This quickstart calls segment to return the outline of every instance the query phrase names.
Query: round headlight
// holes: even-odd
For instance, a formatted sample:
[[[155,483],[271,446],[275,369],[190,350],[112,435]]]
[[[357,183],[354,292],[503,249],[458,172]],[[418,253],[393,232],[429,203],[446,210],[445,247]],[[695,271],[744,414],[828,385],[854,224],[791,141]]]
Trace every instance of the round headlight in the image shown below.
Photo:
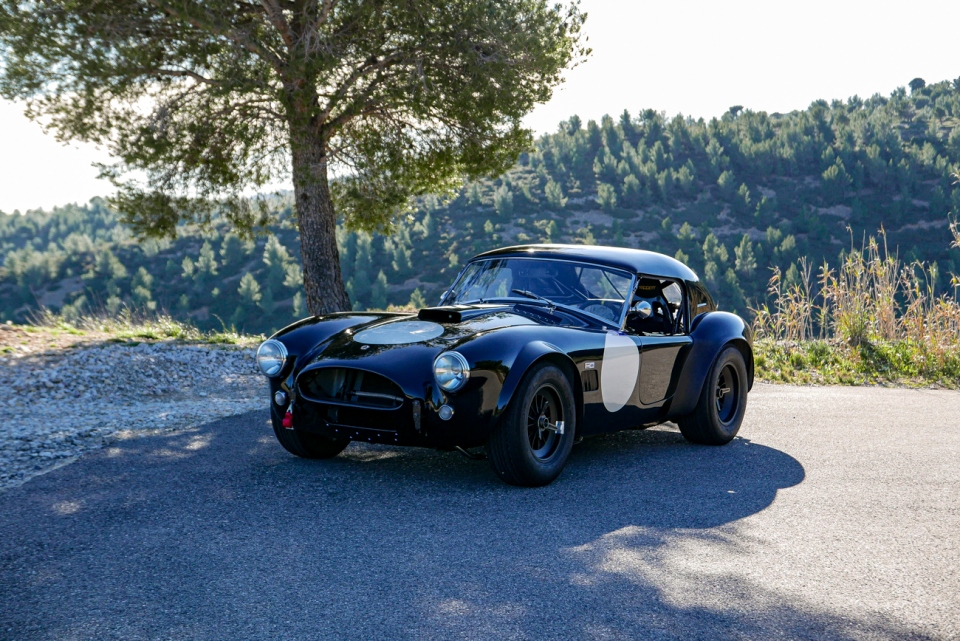
[[[259,367],[264,375],[271,377],[278,375],[282,369],[288,354],[286,347],[281,342],[271,339],[262,343],[258,349],[256,358]]]
[[[434,372],[437,383],[444,390],[448,392],[452,392],[461,388],[467,381],[470,375],[468,363],[462,355],[456,352],[447,352],[442,354],[435,360],[434,367]]]

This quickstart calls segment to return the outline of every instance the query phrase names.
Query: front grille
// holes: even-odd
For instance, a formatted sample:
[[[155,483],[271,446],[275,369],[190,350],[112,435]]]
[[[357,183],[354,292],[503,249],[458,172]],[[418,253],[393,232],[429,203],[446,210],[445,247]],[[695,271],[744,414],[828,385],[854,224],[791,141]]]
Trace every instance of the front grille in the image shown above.
[[[404,394],[397,385],[385,377],[367,371],[348,368],[329,367],[311,370],[300,375],[297,382],[300,394],[308,400],[323,403],[381,409],[397,409],[403,404]]]

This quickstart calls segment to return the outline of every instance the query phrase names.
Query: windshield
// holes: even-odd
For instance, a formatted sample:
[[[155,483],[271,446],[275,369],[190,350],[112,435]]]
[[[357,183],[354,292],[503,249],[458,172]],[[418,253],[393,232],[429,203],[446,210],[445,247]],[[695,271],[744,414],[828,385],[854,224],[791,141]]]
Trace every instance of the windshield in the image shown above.
[[[599,266],[560,260],[524,258],[508,258],[478,261],[468,265],[445,299],[446,304],[463,304],[508,299],[529,301],[535,298],[541,298],[559,305],[573,307],[617,325],[621,317],[626,296],[630,291],[632,278],[628,273]]]

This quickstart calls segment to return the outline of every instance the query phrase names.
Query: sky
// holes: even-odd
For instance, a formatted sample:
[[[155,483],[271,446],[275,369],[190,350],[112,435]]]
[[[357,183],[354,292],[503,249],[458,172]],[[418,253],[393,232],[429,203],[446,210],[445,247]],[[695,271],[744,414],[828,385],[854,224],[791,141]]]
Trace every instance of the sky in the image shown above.
[[[931,82],[960,77],[960,56],[956,47],[956,25],[960,23],[960,2],[915,0],[910,3],[808,0],[798,3],[739,0],[671,3],[642,0],[582,0],[581,7],[588,15],[585,31],[594,54],[566,75],[566,81],[547,104],[538,106],[524,122],[537,133],[554,131],[560,121],[575,113],[584,120],[646,108],[704,118],[717,117],[733,105],[770,112],[800,110],[815,100],[888,94],[917,76]],[[110,161],[106,152],[86,143],[61,144],[22,114],[22,106],[0,99],[0,212],[45,208],[109,194],[112,186],[98,178],[92,163]]]

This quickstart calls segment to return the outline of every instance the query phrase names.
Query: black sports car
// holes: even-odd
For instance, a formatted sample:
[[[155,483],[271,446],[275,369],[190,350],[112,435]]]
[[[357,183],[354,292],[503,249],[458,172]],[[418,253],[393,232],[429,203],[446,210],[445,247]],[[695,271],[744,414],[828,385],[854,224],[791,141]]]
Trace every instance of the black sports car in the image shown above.
[[[739,316],[720,311],[694,271],[671,257],[647,251],[596,246],[530,245],[491,250],[470,260],[437,306],[416,313],[350,312],[307,318],[283,329],[261,345],[256,359],[270,383],[272,425],[282,446],[295,455],[310,458],[334,457],[353,441],[462,450],[484,446],[495,472],[507,483],[530,486],[546,485],[559,475],[577,438],[675,421],[686,439],[695,443],[721,445],[733,439],[740,427],[753,381],[752,333]]]

